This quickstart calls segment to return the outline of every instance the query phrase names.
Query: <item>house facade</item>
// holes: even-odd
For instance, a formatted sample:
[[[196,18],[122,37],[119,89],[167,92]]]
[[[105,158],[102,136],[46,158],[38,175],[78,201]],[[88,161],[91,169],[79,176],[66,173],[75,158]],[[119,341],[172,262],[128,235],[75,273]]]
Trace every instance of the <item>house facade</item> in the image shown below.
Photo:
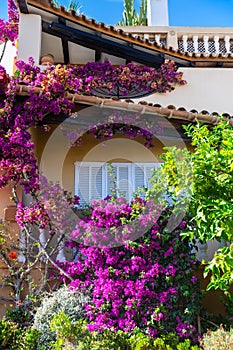
[[[168,21],[168,2],[163,0],[156,1],[152,0],[148,1],[149,15],[148,26],[124,27],[112,27],[66,10],[62,7],[55,7],[51,0],[16,0],[20,13],[18,51],[18,60],[26,61],[30,56],[34,58],[35,64],[45,68],[41,63],[41,58],[48,53],[52,55],[56,64],[84,65],[88,62],[102,62],[108,59],[114,66],[131,62],[158,68],[167,60],[173,60],[187,83],[166,94],[132,94],[123,98],[116,96],[109,97],[101,91],[94,96],[79,95],[70,93],[67,97],[75,103],[74,113],[79,121],[74,126],[73,119],[49,118],[45,121],[49,126],[49,132],[39,128],[32,128],[31,132],[35,147],[35,152],[40,164],[40,169],[52,183],[58,183],[68,190],[80,196],[82,204],[88,203],[93,199],[105,197],[111,189],[111,185],[106,164],[111,161],[120,189],[129,199],[137,187],[147,187],[152,168],[160,166],[161,160],[159,156],[163,151],[163,147],[174,146],[191,148],[190,140],[185,136],[182,125],[198,120],[210,124],[216,123],[218,114],[224,114],[230,118],[233,114],[233,91],[232,87],[233,73],[233,28],[170,27]],[[113,113],[124,116],[128,113],[141,117],[140,122],[136,119],[132,122],[137,127],[147,127],[152,132],[154,145],[152,149],[145,147],[145,140],[141,135],[134,139],[120,132],[110,139],[101,141],[89,135],[88,131],[96,122],[104,124]],[[0,217],[6,221],[12,221],[14,217],[14,204],[8,201],[10,189],[5,188],[1,193]],[[199,259],[210,259],[218,245],[215,241],[199,247]],[[67,144],[64,136],[67,130],[82,136],[82,144]],[[17,93],[22,96],[30,94],[27,86],[20,86]],[[122,123],[127,123],[125,118]],[[27,202],[27,197],[22,194]]]

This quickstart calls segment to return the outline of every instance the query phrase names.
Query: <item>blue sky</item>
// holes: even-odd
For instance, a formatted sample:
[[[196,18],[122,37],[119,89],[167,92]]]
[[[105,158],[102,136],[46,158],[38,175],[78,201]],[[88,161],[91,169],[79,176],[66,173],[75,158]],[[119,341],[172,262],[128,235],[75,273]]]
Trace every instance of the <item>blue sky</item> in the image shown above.
[[[170,25],[177,26],[210,26],[233,27],[233,0],[169,0],[169,11]],[[82,10],[87,16],[103,22],[107,24],[115,24],[122,18],[123,4],[123,0],[79,0],[82,5]],[[0,0],[0,18],[5,18],[6,14],[7,0]],[[135,4],[138,6],[141,0],[135,0]],[[60,3],[67,3],[69,0],[61,0]]]

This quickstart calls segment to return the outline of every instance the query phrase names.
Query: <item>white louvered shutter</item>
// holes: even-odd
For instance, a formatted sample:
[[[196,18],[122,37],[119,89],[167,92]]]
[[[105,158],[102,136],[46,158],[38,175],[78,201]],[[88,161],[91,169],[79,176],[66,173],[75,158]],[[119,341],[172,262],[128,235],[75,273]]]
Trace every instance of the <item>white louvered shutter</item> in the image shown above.
[[[145,182],[145,176],[144,167],[136,164],[133,164],[133,173],[134,187],[134,191],[138,188],[140,188],[146,185]]]
[[[81,163],[77,163],[75,167],[75,194],[79,196],[80,198],[80,205],[82,206],[86,206],[89,202],[90,193],[89,192],[90,170],[90,166],[86,165],[82,165]]]
[[[93,199],[99,199],[103,198],[104,193],[103,192],[103,184],[102,175],[103,169],[101,165],[97,166],[92,165],[91,164],[89,173],[90,179],[89,189],[90,195],[89,199],[90,203]]]
[[[130,165],[132,164],[123,163],[125,164],[121,164],[117,165],[117,183],[120,197],[122,195],[124,195],[122,196],[128,200],[130,200],[130,197],[132,185],[130,177]]]

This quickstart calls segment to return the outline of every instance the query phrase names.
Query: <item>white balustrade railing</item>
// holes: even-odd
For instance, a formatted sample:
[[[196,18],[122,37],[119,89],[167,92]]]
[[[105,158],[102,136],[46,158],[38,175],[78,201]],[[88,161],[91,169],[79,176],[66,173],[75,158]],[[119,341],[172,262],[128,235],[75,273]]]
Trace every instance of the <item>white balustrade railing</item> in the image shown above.
[[[233,54],[233,28],[228,28],[186,27],[166,27],[144,26],[125,26],[120,28],[124,31],[131,34],[136,37],[149,40],[149,41],[158,45],[164,45],[168,48],[171,47],[175,50],[179,50],[184,53],[187,52],[197,54],[211,54],[215,55],[222,54]]]
[[[218,53],[219,55],[220,51],[219,36],[216,36],[215,34],[214,39],[214,44],[216,52],[217,55]]]

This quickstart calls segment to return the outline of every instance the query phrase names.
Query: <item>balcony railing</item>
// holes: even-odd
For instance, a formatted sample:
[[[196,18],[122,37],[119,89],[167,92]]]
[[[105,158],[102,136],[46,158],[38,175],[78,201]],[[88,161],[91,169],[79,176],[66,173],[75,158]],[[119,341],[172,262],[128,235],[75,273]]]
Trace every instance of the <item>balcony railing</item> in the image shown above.
[[[122,27],[118,27],[136,37],[140,37],[142,39],[148,39],[151,43],[155,43],[160,46],[163,46],[167,48],[171,47],[175,50],[178,50],[183,53],[195,54],[197,56],[200,54],[206,54],[207,57],[210,53],[214,56],[223,55],[223,56],[231,54],[233,55],[233,28],[219,28],[197,27],[169,27],[139,26],[131,27],[126,26]]]

